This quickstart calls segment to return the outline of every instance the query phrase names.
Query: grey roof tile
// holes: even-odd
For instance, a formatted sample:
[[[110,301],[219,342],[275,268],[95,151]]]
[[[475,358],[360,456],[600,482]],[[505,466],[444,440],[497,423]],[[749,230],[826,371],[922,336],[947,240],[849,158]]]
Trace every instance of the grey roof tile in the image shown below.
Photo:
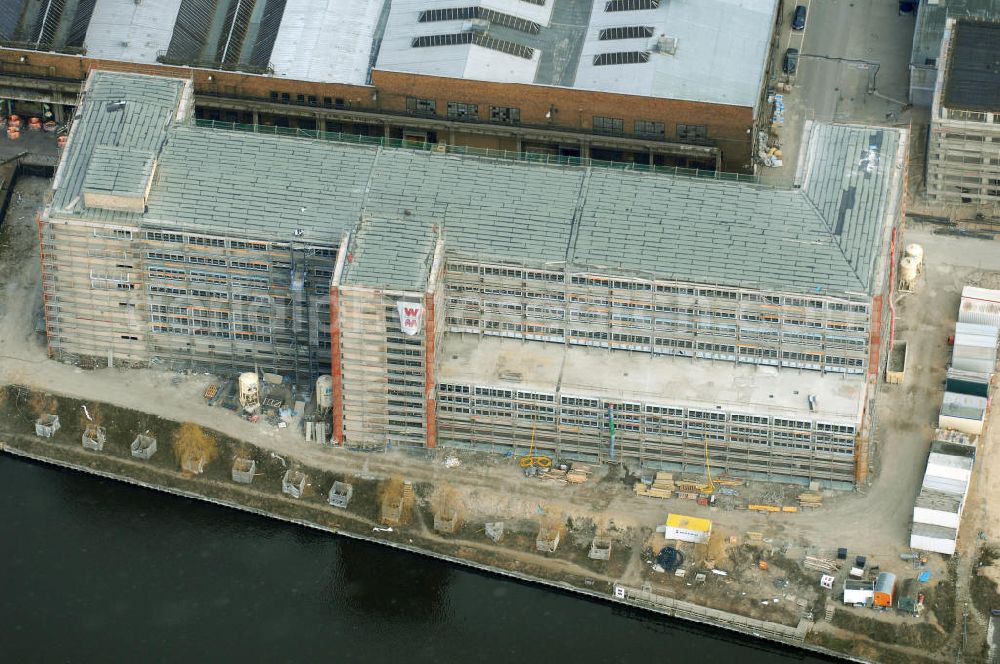
[[[421,287],[438,226],[450,253],[492,260],[556,263],[710,283],[755,285],[823,292],[870,292],[893,190],[891,162],[901,135],[896,130],[815,124],[812,134],[811,166],[801,189],[780,189],[751,184],[618,169],[564,167],[202,128],[184,122],[167,127],[180,99],[182,81],[102,72],[93,80],[69,145],[53,201],[55,212],[135,224],[164,222],[206,233],[263,237],[275,241],[302,240],[336,246],[346,231],[355,231],[353,258],[345,283],[370,283],[398,289]],[[103,147],[159,152],[146,215],[83,209],[76,201],[85,177],[95,177]],[[869,173],[862,160],[875,144],[877,167]],[[126,98],[125,113],[106,111],[107,101]],[[402,240],[413,244],[411,254],[397,248]]]

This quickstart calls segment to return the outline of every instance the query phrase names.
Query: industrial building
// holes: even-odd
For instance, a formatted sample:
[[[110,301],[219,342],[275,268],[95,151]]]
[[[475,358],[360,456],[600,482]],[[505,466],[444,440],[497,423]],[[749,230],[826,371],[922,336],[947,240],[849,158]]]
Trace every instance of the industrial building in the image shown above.
[[[926,187],[928,199],[941,204],[971,204],[994,211],[1000,204],[1000,154],[995,143],[1000,140],[1000,57],[1000,22],[949,19],[941,46],[942,75],[937,77],[928,146]]]
[[[67,361],[168,366],[226,373],[257,369],[289,376],[302,386],[331,375],[333,442],[352,445],[457,446],[501,453],[534,449],[566,458],[622,461],[652,468],[694,470],[710,460],[713,471],[847,487],[866,478],[876,381],[892,332],[889,302],[907,144],[905,131],[866,127],[810,124],[796,185],[785,190],[718,175],[709,179],[660,170],[546,164],[535,161],[273,136],[203,127],[191,117],[191,83],[177,79],[95,71],[90,77],[47,206],[39,220],[47,332],[51,355]]]
[[[70,116],[82,82],[93,67],[193,78],[198,118],[292,130],[354,134],[393,140],[536,153],[574,159],[593,159],[752,173],[759,133],[766,132],[769,116],[767,82],[772,78],[772,53],[782,16],[780,0],[702,0],[696,3],[653,0],[399,0],[166,0],[139,3],[130,0],[7,0],[0,9],[0,95],[18,114],[41,114],[61,123]]]

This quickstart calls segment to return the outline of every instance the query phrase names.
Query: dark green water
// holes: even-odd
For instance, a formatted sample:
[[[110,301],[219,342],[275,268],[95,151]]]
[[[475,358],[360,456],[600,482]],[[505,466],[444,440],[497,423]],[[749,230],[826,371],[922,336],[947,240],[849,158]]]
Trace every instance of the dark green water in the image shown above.
[[[771,648],[769,644],[535,587],[378,546],[360,543],[234,511],[0,455],[0,662],[134,662],[138,661],[235,662],[390,662],[561,663],[620,662],[634,664],[686,662],[742,664],[833,661]]]

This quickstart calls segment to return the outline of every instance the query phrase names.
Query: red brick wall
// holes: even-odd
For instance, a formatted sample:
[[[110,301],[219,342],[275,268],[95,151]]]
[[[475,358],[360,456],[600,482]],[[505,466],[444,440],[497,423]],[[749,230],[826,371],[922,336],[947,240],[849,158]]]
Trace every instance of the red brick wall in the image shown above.
[[[196,95],[217,95],[269,99],[271,92],[288,93],[293,102],[297,95],[313,95],[322,106],[324,97],[343,99],[346,107],[361,110],[406,113],[406,97],[436,100],[438,117],[446,118],[446,103],[452,101],[479,104],[481,117],[488,119],[490,105],[520,108],[522,124],[591,132],[594,115],[623,119],[624,137],[633,136],[635,120],[664,122],[667,140],[676,138],[676,124],[706,125],[709,137],[723,150],[726,170],[739,170],[749,161],[750,137],[747,133],[752,124],[752,110],[748,107],[645,97],[529,84],[493,83],[375,70],[372,75],[375,87],[298,81],[259,75],[163,65],[144,65],[70,55],[6,49],[0,49],[0,74],[75,81],[83,81],[92,68],[182,77],[193,80]],[[556,109],[551,118],[544,117],[551,109]]]
[[[632,135],[635,120],[664,122],[667,139],[676,138],[676,124],[707,125],[709,139],[715,140],[727,154],[726,162],[735,163],[737,154],[745,160],[749,153],[749,137],[747,133],[753,122],[752,109],[748,107],[645,97],[538,85],[484,82],[374,70],[371,78],[378,91],[378,105],[381,109],[397,112],[406,112],[406,98],[411,97],[435,100],[438,117],[446,117],[447,101],[479,104],[480,119],[489,117],[489,106],[506,106],[520,109],[521,123],[528,125],[550,125],[556,128],[591,131],[594,116],[622,118],[625,136]],[[544,116],[554,107],[556,111],[551,119]]]

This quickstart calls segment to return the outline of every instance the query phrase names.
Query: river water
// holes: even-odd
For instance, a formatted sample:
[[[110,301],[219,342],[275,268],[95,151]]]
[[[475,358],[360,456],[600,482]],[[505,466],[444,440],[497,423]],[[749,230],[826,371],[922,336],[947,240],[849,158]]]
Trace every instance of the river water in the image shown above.
[[[830,661],[730,634],[519,583],[388,548],[352,541],[240,512],[0,455],[0,658],[6,662],[97,661],[187,661],[474,662],[478,664],[537,662],[708,662],[769,663]]]

